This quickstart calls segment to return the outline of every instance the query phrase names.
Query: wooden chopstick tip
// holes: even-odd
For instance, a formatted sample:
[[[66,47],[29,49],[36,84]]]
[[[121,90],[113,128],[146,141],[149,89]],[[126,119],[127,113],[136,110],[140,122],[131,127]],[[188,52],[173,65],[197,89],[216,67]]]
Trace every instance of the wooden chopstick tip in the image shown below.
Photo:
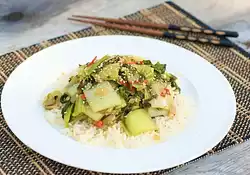
[[[85,16],[77,15],[72,15],[72,17],[79,18],[83,17]]]
[[[72,17],[79,18],[91,19],[98,20],[103,20],[106,18],[100,17],[91,16],[83,15],[72,15]]]
[[[74,21],[76,20],[78,20],[70,17],[69,17],[66,19]]]
[[[68,20],[78,22],[85,23],[89,23],[87,21],[79,19],[69,17],[68,19],[67,17]]]

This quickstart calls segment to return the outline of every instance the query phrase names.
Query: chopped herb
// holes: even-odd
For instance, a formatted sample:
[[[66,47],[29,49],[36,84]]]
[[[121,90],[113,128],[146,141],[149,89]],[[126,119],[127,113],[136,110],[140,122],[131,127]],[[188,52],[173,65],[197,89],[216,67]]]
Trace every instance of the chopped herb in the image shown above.
[[[154,70],[159,73],[162,74],[165,72],[166,68],[166,64],[160,64],[158,61],[157,63],[153,65]]]
[[[136,93],[140,98],[140,99],[144,99],[145,96],[143,92],[139,91]]]
[[[121,57],[119,56],[115,56],[103,62],[102,68],[103,67],[110,64],[118,63],[120,61]]]
[[[118,89],[118,93],[119,93],[121,97],[123,97],[126,102],[129,98],[130,93],[126,87],[122,86],[121,85]]]
[[[149,101],[147,100],[142,100],[140,104],[140,108],[147,108],[151,107],[151,105]]]
[[[149,60],[143,60],[143,64],[148,65],[152,65],[152,62]]]

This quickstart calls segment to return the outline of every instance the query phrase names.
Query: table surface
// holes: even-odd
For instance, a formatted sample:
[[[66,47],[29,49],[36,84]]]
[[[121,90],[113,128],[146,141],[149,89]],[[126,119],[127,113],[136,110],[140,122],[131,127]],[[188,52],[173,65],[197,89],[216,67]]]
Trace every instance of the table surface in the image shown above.
[[[21,21],[13,23],[7,23],[0,20],[0,54],[3,54],[18,48],[28,46],[32,44],[74,31],[76,31],[88,26],[89,25],[74,25],[65,19],[72,14],[82,14],[84,13],[90,15],[112,17],[120,17],[134,12],[143,8],[145,8],[164,2],[164,0],[125,0],[52,0],[40,0],[38,1],[33,1],[25,9],[28,15]],[[241,36],[233,41],[250,51],[244,43],[248,42],[250,48],[250,4],[249,0],[199,0],[172,0],[176,3],[214,28],[220,29],[237,30]],[[235,175],[245,175],[250,174],[250,141],[244,143],[226,150],[220,153],[185,166],[169,174],[172,175]],[[15,0],[0,0],[0,17],[3,12],[4,3],[13,1],[13,6],[17,5]],[[19,0],[24,4],[30,0]],[[11,6],[8,4],[4,6]],[[10,8],[5,9],[9,10]]]

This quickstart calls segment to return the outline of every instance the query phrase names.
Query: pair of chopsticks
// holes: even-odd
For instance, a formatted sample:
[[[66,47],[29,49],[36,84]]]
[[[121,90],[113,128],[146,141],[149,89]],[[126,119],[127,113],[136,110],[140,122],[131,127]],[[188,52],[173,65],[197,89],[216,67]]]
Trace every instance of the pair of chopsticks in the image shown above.
[[[158,24],[154,23],[142,22],[130,20],[117,19],[111,18],[95,17],[91,16],[73,15],[72,18],[67,18],[70,20],[79,22],[92,24],[101,26],[109,28],[118,29],[131,32],[135,32],[149,35],[154,36],[158,36],[171,38],[191,41],[203,43],[209,43],[211,44],[225,46],[230,47],[234,46],[232,45],[234,44],[220,36],[227,37],[238,37],[238,33],[234,31],[214,30],[198,28],[193,28],[173,25],[171,24]],[[201,33],[209,35],[219,36],[221,38],[219,39],[209,39],[202,37],[195,37],[184,34],[177,34],[164,31],[149,29],[148,28],[162,29],[173,30],[188,32]]]

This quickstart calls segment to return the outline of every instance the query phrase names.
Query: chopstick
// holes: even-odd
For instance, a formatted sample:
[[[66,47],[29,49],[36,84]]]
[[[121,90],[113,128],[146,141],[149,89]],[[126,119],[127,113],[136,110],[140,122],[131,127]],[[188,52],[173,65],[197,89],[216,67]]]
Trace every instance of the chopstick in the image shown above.
[[[97,25],[109,28],[117,29],[131,32],[135,32],[149,35],[154,36],[171,38],[175,39],[186,40],[196,42],[204,43],[208,43],[216,45],[219,45],[227,47],[232,47],[233,45],[233,43],[228,40],[224,39],[219,39],[221,40],[215,39],[199,38],[191,36],[180,34],[175,34],[164,31],[155,30],[138,27],[132,26],[128,26],[117,24],[103,22],[97,21],[80,19],[72,18],[68,18],[68,20],[77,21],[77,22],[86,23]]]
[[[136,25],[137,26],[154,28],[171,30],[175,30],[187,32],[202,33],[209,35],[223,36],[228,37],[237,37],[239,36],[238,32],[233,31],[221,30],[215,30],[199,28],[192,28],[184,26],[179,26],[171,24],[162,24],[143,22],[135,21],[131,20],[127,20],[111,18],[98,17],[81,15],[72,15],[72,17],[90,19],[99,20],[103,20],[103,21],[115,23],[122,24]]]

